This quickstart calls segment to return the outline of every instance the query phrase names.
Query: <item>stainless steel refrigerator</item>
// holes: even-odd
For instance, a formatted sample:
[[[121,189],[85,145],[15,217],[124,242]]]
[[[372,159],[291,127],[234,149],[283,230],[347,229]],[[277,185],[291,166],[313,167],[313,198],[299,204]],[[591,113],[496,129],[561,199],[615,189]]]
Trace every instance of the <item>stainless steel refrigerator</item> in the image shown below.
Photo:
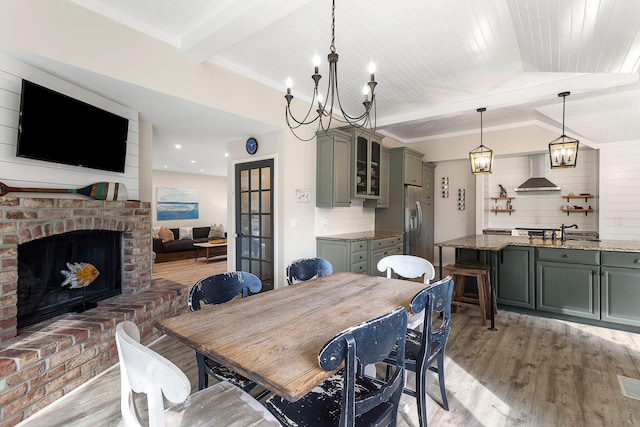
[[[433,182],[434,168],[426,166],[423,170],[423,186],[404,185],[399,178],[394,180],[393,174],[390,182],[389,201],[389,207],[381,209],[376,209],[376,217],[375,222],[377,230],[398,231],[404,231],[404,253],[425,258],[434,263],[434,227]]]
[[[432,197],[428,195],[424,188],[410,185],[406,185],[404,190],[404,220],[405,242],[405,254],[415,255],[427,259],[432,262],[434,261],[433,256],[434,235],[433,230],[433,202]]]

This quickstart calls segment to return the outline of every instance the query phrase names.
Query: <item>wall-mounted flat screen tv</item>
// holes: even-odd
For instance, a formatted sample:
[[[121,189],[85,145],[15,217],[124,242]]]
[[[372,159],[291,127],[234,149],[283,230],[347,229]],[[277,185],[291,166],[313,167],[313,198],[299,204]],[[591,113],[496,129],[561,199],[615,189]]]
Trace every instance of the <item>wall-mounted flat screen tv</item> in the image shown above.
[[[122,173],[125,169],[125,163],[128,128],[128,119],[122,117],[26,80],[23,79],[20,109],[17,148],[17,156],[21,157]]]

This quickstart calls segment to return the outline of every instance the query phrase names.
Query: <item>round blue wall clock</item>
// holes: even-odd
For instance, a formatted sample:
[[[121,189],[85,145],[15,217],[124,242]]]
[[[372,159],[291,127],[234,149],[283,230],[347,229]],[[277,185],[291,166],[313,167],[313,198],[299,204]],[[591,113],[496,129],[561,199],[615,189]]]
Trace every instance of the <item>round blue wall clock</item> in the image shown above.
[[[258,143],[256,139],[254,138],[249,138],[246,142],[246,150],[248,154],[253,155],[257,152],[258,148]]]

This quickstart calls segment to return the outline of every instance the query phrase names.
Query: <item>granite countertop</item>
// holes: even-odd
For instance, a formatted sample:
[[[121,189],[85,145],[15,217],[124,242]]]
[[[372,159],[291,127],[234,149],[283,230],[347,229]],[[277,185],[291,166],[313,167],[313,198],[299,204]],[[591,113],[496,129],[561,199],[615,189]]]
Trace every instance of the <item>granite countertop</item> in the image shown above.
[[[491,235],[470,235],[463,237],[436,243],[435,247],[450,247],[467,249],[499,251],[508,246],[520,246],[544,248],[557,248],[591,250],[619,252],[640,252],[640,242],[636,241],[606,240],[599,241],[569,240],[563,243],[559,240],[554,242],[550,239],[534,238],[515,236]]]
[[[392,237],[402,236],[405,232],[393,231],[385,231],[375,230],[371,231],[348,233],[335,235],[321,236],[316,237],[317,240],[324,240],[347,241],[354,241],[373,240]]]

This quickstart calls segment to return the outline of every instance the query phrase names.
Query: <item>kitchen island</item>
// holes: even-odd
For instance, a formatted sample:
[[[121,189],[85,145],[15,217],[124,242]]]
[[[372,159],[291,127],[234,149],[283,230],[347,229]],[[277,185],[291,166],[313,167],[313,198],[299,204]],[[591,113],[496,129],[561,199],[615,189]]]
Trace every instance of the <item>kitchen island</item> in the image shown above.
[[[605,240],[599,241],[570,240],[566,241],[515,236],[483,235],[470,235],[464,237],[436,243],[442,260],[442,247],[456,247],[456,262],[478,262],[492,265],[491,290],[496,297],[498,303],[504,306],[517,307],[537,313],[572,319],[588,319],[602,326],[632,327],[635,332],[640,326],[640,270],[640,242],[634,241]],[[438,270],[442,277],[442,261]]]

